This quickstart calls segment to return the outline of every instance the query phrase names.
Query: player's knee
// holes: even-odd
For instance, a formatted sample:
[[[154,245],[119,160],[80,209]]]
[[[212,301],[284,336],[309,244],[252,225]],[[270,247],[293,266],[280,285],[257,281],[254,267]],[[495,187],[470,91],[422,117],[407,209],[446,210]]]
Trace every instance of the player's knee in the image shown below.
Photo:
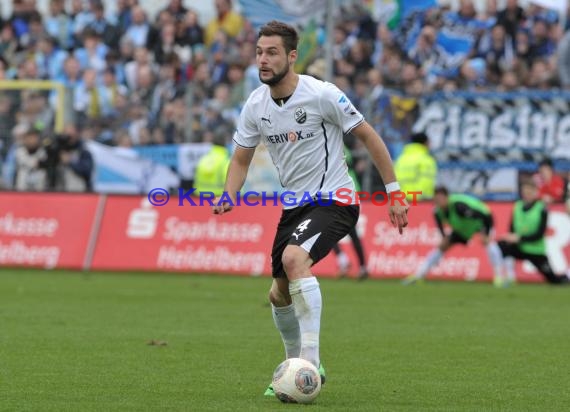
[[[282,263],[285,271],[289,277],[305,270],[309,260],[307,252],[297,246],[285,248],[282,257]]]

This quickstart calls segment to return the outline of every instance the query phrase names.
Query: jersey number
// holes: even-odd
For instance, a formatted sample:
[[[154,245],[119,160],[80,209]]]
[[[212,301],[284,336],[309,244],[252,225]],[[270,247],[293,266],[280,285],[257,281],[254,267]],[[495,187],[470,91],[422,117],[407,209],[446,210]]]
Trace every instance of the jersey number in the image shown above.
[[[311,219],[307,219],[297,226],[297,232],[298,230],[301,234],[304,230],[306,230],[308,226],[311,221]]]
[[[292,236],[296,236],[295,237],[298,241],[299,236],[306,230],[308,226],[311,221],[311,219],[307,219],[297,226],[296,230],[292,233]]]

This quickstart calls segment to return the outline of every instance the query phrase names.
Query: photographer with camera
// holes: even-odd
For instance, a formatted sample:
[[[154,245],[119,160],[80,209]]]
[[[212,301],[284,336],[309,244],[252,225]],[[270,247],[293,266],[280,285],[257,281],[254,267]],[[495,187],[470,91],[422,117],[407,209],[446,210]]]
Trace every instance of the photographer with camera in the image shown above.
[[[46,141],[48,157],[44,164],[48,172],[50,190],[70,192],[88,192],[92,190],[92,174],[94,167],[93,159],[91,154],[86,148],[84,142],[79,135],[77,128],[71,124],[65,127],[63,132]]]
[[[40,134],[39,130],[29,126],[19,125],[21,136],[21,145],[15,150],[15,168],[14,189],[18,191],[45,191],[47,188],[47,176],[44,164],[47,158],[47,152],[41,145]]]

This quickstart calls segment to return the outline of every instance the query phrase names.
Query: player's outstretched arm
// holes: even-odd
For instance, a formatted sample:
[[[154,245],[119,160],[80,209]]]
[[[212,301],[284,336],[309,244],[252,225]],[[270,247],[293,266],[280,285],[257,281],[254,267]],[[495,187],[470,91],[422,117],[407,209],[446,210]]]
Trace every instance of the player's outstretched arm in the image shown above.
[[[223,190],[229,195],[231,202],[222,202],[220,205],[217,198],[214,202],[213,211],[214,214],[222,214],[232,210],[237,198],[237,193],[244,185],[248,170],[255,152],[255,149],[244,148],[237,146],[230,161],[226,178],[226,182]]]
[[[392,160],[385,144],[381,138],[367,122],[364,121],[352,130],[352,134],[361,140],[366,147],[386,186],[389,193],[389,184],[397,182]],[[389,210],[389,215],[392,225],[398,229],[401,235],[404,229],[408,224],[407,214],[409,206],[405,198],[398,197],[390,201]]]

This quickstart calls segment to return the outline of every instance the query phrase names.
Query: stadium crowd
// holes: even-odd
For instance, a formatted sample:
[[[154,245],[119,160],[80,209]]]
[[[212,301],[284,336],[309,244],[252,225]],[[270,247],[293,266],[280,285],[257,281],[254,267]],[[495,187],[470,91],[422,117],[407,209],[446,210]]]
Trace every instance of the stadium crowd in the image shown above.
[[[256,30],[230,0],[214,0],[217,16],[203,24],[198,13],[180,0],[172,0],[151,19],[147,11],[135,0],[118,0],[116,12],[110,13],[100,0],[51,0],[48,14],[38,12],[35,0],[14,0],[12,17],[0,22],[0,80],[50,80],[62,83],[66,89],[64,133],[54,134],[56,93],[33,90],[0,90],[0,160],[4,166],[2,187],[20,190],[89,190],[92,161],[82,146],[83,141],[91,139],[116,147],[210,141],[218,134],[225,134],[228,143],[245,97],[260,84],[255,63]],[[507,0],[506,9],[498,9],[495,0],[488,0],[485,12],[477,13],[472,0],[461,0],[457,9],[442,5],[412,14],[397,24],[375,19],[373,11],[348,1],[338,12],[334,30],[334,81],[366,116],[373,117],[377,99],[387,89],[400,90],[406,96],[418,96],[438,90],[497,90],[570,88],[570,33],[558,14],[532,4],[523,9],[516,0]],[[324,48],[322,39],[304,72],[321,78],[325,76]],[[435,41],[441,32],[459,34],[461,39],[450,37],[447,45]],[[61,181],[52,170],[63,166],[71,178]],[[358,160],[358,147],[353,147],[356,155],[356,172],[361,173],[365,163]],[[449,50],[465,50],[463,54],[451,54]]]

